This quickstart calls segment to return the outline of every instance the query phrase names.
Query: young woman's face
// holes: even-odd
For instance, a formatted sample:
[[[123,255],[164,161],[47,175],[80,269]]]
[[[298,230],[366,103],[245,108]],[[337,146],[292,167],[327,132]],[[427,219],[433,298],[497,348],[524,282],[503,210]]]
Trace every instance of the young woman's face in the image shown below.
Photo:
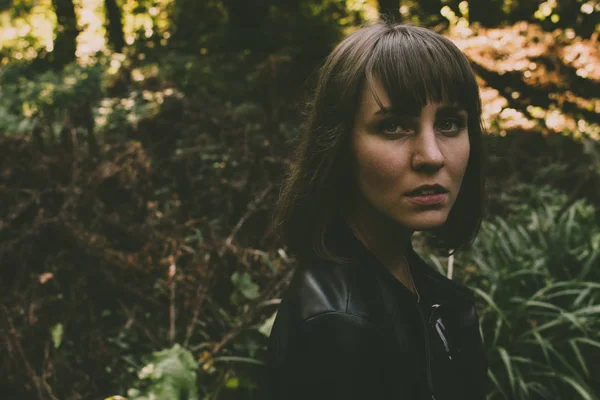
[[[439,227],[444,224],[458,195],[468,162],[470,149],[466,111],[448,104],[427,104],[418,115],[402,115],[402,110],[397,110],[393,113],[389,112],[391,103],[384,89],[377,81],[373,89],[384,107],[380,108],[370,88],[366,84],[362,94],[352,134],[352,148],[354,156],[354,171],[361,200],[358,204],[384,215],[411,231],[420,231]],[[425,185],[430,187],[420,192],[414,191]]]

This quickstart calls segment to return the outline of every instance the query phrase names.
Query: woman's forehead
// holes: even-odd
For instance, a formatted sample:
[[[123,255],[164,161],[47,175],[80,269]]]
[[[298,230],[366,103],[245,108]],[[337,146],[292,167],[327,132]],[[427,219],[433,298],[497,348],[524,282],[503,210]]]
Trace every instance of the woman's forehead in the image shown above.
[[[456,101],[451,101],[443,99],[436,99],[432,96],[425,95],[426,101],[418,107],[404,107],[401,105],[393,105],[390,97],[379,80],[374,80],[372,85],[365,85],[362,93],[360,102],[363,113],[369,116],[404,115],[418,117],[425,108],[430,109],[436,112],[439,111],[459,113],[467,111],[465,107]]]
[[[379,42],[372,51],[364,71],[366,87],[370,87],[381,108],[386,104],[410,113],[417,114],[427,102],[445,103],[457,103],[470,108],[476,103],[479,96],[477,85],[468,61],[459,50],[442,41],[437,40],[433,42],[427,41],[388,38]],[[388,100],[385,104],[382,99]]]

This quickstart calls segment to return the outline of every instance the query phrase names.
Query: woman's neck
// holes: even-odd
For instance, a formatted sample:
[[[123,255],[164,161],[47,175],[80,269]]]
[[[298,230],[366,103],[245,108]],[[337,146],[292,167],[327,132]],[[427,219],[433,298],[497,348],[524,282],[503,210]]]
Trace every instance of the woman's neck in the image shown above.
[[[407,260],[407,254],[410,249],[412,232],[386,216],[376,211],[369,205],[355,208],[354,211],[346,217],[346,221],[357,237],[370,252],[402,283],[411,291],[414,292],[412,278]]]

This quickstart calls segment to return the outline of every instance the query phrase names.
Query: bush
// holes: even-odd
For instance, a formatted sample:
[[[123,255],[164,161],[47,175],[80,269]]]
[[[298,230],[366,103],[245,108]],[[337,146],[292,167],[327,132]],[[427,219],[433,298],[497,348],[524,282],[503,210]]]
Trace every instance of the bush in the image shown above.
[[[94,135],[94,121],[91,108],[102,98],[103,86],[102,80],[104,68],[101,62],[88,66],[82,66],[75,63],[70,64],[60,71],[49,70],[43,73],[33,75],[31,66],[17,64],[4,69],[0,75],[1,94],[0,99],[0,132],[15,135],[32,135],[42,147],[45,142],[54,143],[69,136],[71,130],[83,130],[91,146],[97,147]]]
[[[600,228],[595,221],[593,207],[583,201],[577,201],[559,215],[559,206],[551,204],[529,212],[522,210],[514,221],[495,218],[483,224],[482,229],[470,252],[461,259],[463,279],[473,286],[482,306],[480,323],[490,365],[489,374],[494,387],[488,399],[597,399],[600,381],[593,368],[600,360],[600,292],[598,264],[600,260]]]
[[[198,394],[196,386],[196,371],[198,365],[191,353],[180,346],[176,344],[172,348],[154,352],[146,365],[138,373],[139,382],[137,382],[138,388],[128,389],[129,400],[170,399],[193,400],[198,400]]]

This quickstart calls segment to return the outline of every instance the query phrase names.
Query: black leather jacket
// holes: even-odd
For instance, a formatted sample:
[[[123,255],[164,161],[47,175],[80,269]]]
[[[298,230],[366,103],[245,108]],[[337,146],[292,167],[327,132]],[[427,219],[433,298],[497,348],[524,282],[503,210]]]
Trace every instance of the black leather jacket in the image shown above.
[[[470,290],[438,273],[427,264],[411,249],[408,259],[421,301],[380,264],[345,225],[335,233],[335,248],[351,255],[354,261],[346,265],[316,259],[298,267],[280,305],[270,338],[267,361],[271,399],[384,399],[407,400],[484,399],[487,389],[487,365],[479,329],[473,294]]]

